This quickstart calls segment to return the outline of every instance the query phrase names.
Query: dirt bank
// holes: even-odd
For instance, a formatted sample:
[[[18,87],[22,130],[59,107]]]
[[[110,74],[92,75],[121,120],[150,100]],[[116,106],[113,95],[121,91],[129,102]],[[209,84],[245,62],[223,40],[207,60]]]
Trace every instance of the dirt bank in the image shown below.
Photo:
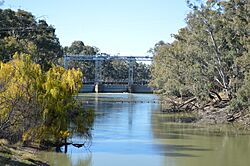
[[[250,115],[249,111],[244,111],[244,110],[236,112],[232,110],[231,110],[229,105],[230,103],[228,99],[222,100],[210,101],[206,103],[201,104],[195,99],[197,98],[187,98],[183,100],[184,99],[176,98],[170,98],[163,100],[162,111],[162,112],[169,113],[178,113],[182,112],[196,114],[195,119],[192,119],[191,123],[197,124],[200,125],[204,124],[215,125],[228,124],[237,126],[239,129],[250,130]]]
[[[40,160],[36,157],[37,150],[36,149],[24,147],[16,145],[9,145],[7,141],[3,140],[0,140],[0,165],[6,166],[4,165],[13,166],[49,166],[47,163]]]

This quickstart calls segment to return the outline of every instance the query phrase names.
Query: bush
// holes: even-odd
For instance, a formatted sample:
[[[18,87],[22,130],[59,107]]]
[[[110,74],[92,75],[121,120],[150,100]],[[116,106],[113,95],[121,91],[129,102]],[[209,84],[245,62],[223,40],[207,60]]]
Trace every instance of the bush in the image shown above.
[[[82,74],[80,71],[75,69],[67,70],[61,67],[53,67],[48,72],[44,72],[41,70],[41,66],[32,62],[29,55],[25,54],[15,54],[13,60],[6,63],[0,62],[0,138],[5,138],[14,143],[14,142],[22,140],[39,141],[46,139],[57,141],[64,139],[70,135],[70,131],[68,131],[68,118],[69,110],[76,108],[77,104],[73,97],[78,92],[82,84],[81,80]]]

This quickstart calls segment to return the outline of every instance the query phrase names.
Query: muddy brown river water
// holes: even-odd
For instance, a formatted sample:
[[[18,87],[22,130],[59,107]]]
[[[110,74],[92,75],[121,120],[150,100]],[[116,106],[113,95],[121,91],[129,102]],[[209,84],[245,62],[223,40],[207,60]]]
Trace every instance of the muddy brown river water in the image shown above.
[[[80,94],[79,96],[84,103],[84,107],[94,109],[96,113],[95,121],[93,127],[91,145],[88,150],[81,148],[69,147],[67,154],[51,152],[44,152],[40,155],[52,165],[65,166],[160,166],[250,166],[250,135],[246,135],[233,131],[234,135],[230,132],[233,127],[228,128],[212,129],[208,126],[202,127],[196,127],[190,124],[180,123],[175,115],[171,115],[160,112],[161,107],[158,103],[158,96],[151,94],[130,94],[126,93],[110,94]],[[81,143],[83,141],[81,137],[73,136],[72,141]]]

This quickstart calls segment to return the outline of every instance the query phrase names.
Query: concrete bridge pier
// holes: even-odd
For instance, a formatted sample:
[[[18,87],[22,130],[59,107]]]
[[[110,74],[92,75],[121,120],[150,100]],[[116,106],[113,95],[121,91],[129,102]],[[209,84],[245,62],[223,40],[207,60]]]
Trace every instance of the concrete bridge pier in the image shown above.
[[[134,92],[134,88],[133,84],[129,84],[128,87],[128,93],[133,93]]]
[[[99,93],[103,92],[103,85],[99,83],[97,83],[96,82],[95,87],[94,89],[95,93]]]

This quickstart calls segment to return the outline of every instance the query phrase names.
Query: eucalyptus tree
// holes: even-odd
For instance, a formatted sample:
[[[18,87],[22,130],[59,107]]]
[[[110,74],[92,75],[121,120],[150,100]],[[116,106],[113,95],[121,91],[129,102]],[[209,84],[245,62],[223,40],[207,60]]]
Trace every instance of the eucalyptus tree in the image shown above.
[[[37,20],[34,15],[27,11],[21,10],[14,11],[10,9],[0,9],[0,23],[1,21],[0,28],[0,60],[7,61],[11,60],[13,55],[15,52],[22,53],[26,53],[30,54],[33,61],[41,65],[43,69],[48,70],[52,64],[57,62],[58,58],[62,57],[63,53],[59,40],[56,36],[55,32],[55,28],[52,26],[47,24],[45,20]]]
[[[170,95],[185,96],[191,94],[192,83],[188,80],[190,72],[189,68],[193,67],[189,65],[190,59],[186,55],[185,51],[186,47],[185,38],[187,31],[188,30],[184,28],[179,31],[179,35],[175,35],[176,40],[172,43],[161,43],[161,45],[157,44],[155,48],[154,59],[152,66],[151,72],[152,76],[151,85],[152,86],[160,91],[158,92],[166,95]]]
[[[236,97],[235,95],[237,91],[242,85],[245,73],[249,71],[249,55],[248,51],[249,47],[249,1],[245,0],[232,0],[226,1],[220,0],[210,0],[206,1],[199,1],[198,5],[189,1],[188,4],[193,10],[186,16],[187,27],[180,29],[178,33],[174,35],[175,41],[171,43],[158,43],[153,50],[154,58],[152,73],[152,78],[151,85],[160,90],[160,92],[167,94],[176,94],[182,96],[181,94],[185,94],[199,96],[199,98],[203,100],[207,95],[210,90],[216,93],[223,91],[230,98]]]
[[[150,74],[151,76],[150,72],[151,66],[150,64],[146,64],[141,62],[137,63],[136,63],[134,68],[135,68],[136,73],[135,71],[134,76],[134,81],[141,83],[148,83],[150,79]]]
[[[99,49],[97,47],[85,45],[83,41],[75,41],[68,47],[64,47],[64,54],[71,55],[80,55],[91,56],[96,55],[99,51]],[[71,62],[69,65],[69,67],[79,67],[84,74],[84,77],[89,80],[93,80],[94,79],[95,63],[94,61],[89,61],[85,62]]]

